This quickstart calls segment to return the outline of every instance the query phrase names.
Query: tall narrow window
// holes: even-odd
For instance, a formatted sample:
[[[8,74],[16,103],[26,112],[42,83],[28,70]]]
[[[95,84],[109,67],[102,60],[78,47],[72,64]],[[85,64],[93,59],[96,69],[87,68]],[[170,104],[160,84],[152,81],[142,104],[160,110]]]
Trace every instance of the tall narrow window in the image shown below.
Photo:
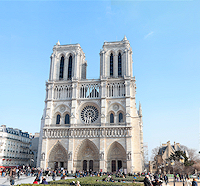
[[[60,70],[59,79],[63,79],[64,67],[64,57],[62,55],[60,62]]]
[[[56,118],[56,124],[60,124],[60,115],[58,114]]]
[[[71,79],[72,77],[72,57],[71,54],[69,58],[68,69],[68,79]]]
[[[65,117],[65,124],[70,124],[70,119],[69,114],[66,114]]]
[[[123,122],[123,114],[121,113],[119,113],[119,122]]]
[[[118,76],[122,76],[122,72],[121,63],[121,53],[119,53],[118,56]]]
[[[113,76],[113,54],[111,52],[110,59],[110,76]]]
[[[110,123],[114,123],[114,116],[112,112],[110,115]]]

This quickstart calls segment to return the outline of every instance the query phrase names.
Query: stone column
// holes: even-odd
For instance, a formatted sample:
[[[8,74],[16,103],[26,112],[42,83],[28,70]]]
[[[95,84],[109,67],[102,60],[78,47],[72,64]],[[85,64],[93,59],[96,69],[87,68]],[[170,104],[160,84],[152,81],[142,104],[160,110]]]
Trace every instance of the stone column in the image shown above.
[[[68,170],[69,172],[74,171],[75,171],[75,167],[74,169],[73,164],[74,155],[75,154],[71,153],[69,157],[68,158]],[[69,139],[68,154],[70,152],[73,152],[74,148],[74,139],[73,138],[69,138]]]

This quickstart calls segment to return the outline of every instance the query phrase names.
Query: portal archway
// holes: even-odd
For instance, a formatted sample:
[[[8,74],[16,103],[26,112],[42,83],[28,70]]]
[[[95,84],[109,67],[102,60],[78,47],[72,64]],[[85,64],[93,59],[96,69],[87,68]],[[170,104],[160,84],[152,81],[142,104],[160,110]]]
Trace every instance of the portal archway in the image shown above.
[[[60,142],[58,141],[54,146],[50,152],[49,157],[48,167],[52,168],[53,169],[59,168],[60,167],[67,168],[68,158],[68,154],[67,152]]]
[[[74,160],[75,169],[77,170],[92,171],[99,171],[99,151],[95,144],[91,141],[87,139],[85,139],[77,148]]]
[[[108,162],[107,164],[107,168],[108,172],[115,172],[119,170],[120,169],[127,169],[126,152],[122,145],[117,142],[113,142],[110,147],[108,151],[107,158]]]

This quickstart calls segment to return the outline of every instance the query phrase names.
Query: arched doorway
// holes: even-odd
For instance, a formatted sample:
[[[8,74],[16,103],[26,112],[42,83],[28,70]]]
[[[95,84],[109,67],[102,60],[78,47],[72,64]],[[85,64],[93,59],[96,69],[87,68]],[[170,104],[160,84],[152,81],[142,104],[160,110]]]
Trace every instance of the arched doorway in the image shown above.
[[[126,152],[122,145],[117,142],[113,142],[115,143],[112,143],[109,149],[107,157],[108,162],[107,164],[107,168],[108,172],[115,172],[121,169],[126,169],[127,167],[126,156]]]
[[[67,168],[67,164],[68,160],[67,155],[68,153],[67,152],[60,142],[58,141],[54,146],[51,151],[49,155],[49,159],[48,166],[49,167],[53,169],[61,168],[64,167],[62,168]]]
[[[76,170],[93,171],[99,171],[99,151],[95,144],[91,141],[87,139],[85,139],[77,148],[74,161],[75,169]]]
[[[86,171],[87,171],[87,160],[83,160],[83,170]]]
[[[93,171],[93,160],[90,160],[89,163],[89,171]]]

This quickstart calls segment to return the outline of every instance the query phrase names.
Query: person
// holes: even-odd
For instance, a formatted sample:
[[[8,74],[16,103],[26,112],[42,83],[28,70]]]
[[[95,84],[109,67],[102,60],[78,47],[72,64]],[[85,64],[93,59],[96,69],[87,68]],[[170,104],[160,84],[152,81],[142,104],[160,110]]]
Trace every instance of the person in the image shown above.
[[[77,181],[76,186],[81,186],[79,181]]]
[[[53,171],[52,176],[52,180],[55,181],[56,171]]]
[[[40,181],[42,176],[42,171],[39,171],[38,174],[38,181]]]
[[[37,177],[36,177],[33,183],[34,184],[39,184],[38,179]]]
[[[151,186],[151,181],[150,183],[149,176],[147,175],[145,175],[144,181],[144,185],[147,186]]]
[[[75,181],[73,181],[69,184],[71,185],[75,185]]]
[[[185,182],[186,186],[191,186],[192,184],[192,183],[189,178],[188,176]]]
[[[164,180],[167,186],[168,180],[168,176],[166,175],[164,175]]]
[[[42,181],[41,185],[42,184],[48,184],[48,181],[47,183],[46,178],[43,178]]]
[[[162,182],[160,182],[158,177],[157,174],[154,178],[153,182],[152,180],[152,185],[154,186],[158,186],[162,185]]]
[[[198,186],[197,182],[195,178],[193,178],[192,185],[193,186]]]
[[[20,171],[18,170],[17,175],[19,181],[20,175]]]
[[[14,185],[15,181],[14,182],[15,174],[15,169],[11,169],[10,174],[10,185]]]

